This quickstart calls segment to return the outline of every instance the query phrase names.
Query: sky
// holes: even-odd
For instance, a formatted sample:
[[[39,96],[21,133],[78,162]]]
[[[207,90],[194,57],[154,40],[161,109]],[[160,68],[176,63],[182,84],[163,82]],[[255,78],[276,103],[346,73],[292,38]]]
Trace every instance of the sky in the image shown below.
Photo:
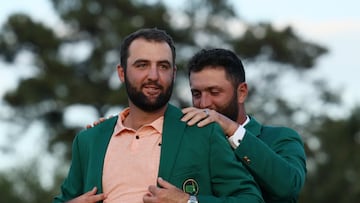
[[[358,50],[360,46],[360,13],[357,8],[360,8],[360,1],[354,0],[345,0],[341,1],[329,0],[305,0],[299,1],[277,0],[268,1],[262,0],[241,0],[235,1],[239,12],[241,16],[249,22],[269,21],[278,26],[290,25],[294,28],[296,33],[306,40],[328,47],[329,53],[320,58],[312,74],[324,79],[329,82],[330,86],[339,90],[343,97],[345,107],[351,107],[360,102],[360,93],[358,90],[360,83],[359,77],[360,73],[360,60],[357,59],[360,55]]]
[[[352,106],[360,103],[360,94],[358,90],[360,86],[360,70],[359,50],[360,44],[360,1],[356,0],[344,0],[340,1],[330,0],[303,0],[299,1],[279,0],[234,0],[235,9],[242,18],[249,22],[270,22],[277,27],[292,26],[297,34],[302,38],[308,41],[323,45],[329,49],[329,53],[319,59],[317,64],[310,74],[314,77],[324,78],[328,82],[330,86],[338,90],[343,96],[344,104],[344,108],[351,109]],[[34,20],[43,22],[48,25],[54,26],[59,24],[59,19],[55,16],[50,4],[49,0],[13,0],[9,1],[2,1],[0,8],[0,26],[4,23],[9,15],[15,12],[23,12],[29,14]],[[29,57],[24,53],[17,61],[15,67],[0,61],[0,98],[7,90],[15,88],[20,78],[29,77],[34,74]],[[41,149],[35,150],[35,153],[31,146],[37,145],[42,138],[38,136],[42,133],[31,133],[36,131],[39,132],[42,128],[40,123],[34,123],[27,133],[31,135],[18,142],[18,157],[14,158],[1,156],[1,150],[0,155],[1,161],[6,160],[9,164],[13,160],[26,160],[32,155],[41,153]],[[0,124],[0,148],[7,141],[3,136],[5,127],[10,125]],[[44,157],[43,162],[51,162],[52,159]],[[171,1],[173,5],[182,3],[183,1]],[[92,122],[95,118],[83,121],[86,123]],[[7,109],[0,108],[0,114]],[[0,100],[0,107],[3,107],[3,102]],[[54,169],[48,168],[42,169],[48,171]]]

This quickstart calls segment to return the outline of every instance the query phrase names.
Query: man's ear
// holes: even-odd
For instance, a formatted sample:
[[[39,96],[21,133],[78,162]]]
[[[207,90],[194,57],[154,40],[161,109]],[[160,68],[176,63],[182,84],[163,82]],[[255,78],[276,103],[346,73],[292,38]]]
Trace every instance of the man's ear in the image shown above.
[[[174,65],[174,72],[173,77],[174,83],[176,79],[177,67],[178,66]]]
[[[244,103],[247,97],[248,93],[247,83],[245,82],[243,82],[239,84],[237,90],[237,97],[238,103]]]
[[[119,79],[120,77],[121,82],[125,82],[125,70],[119,63],[117,66],[117,71]]]

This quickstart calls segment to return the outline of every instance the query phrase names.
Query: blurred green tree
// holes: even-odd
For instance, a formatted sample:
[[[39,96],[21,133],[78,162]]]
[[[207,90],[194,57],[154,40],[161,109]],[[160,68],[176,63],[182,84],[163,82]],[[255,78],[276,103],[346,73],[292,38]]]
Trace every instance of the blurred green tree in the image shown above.
[[[360,152],[360,107],[356,107],[348,118],[342,119],[325,118],[322,122],[313,132],[321,142],[321,146],[318,147],[316,151],[308,155],[308,161],[317,169],[315,170],[309,171],[307,180],[304,189],[300,198],[301,202],[315,202],[319,203],[336,202],[346,203],[359,202],[360,198],[360,182],[359,184],[360,159],[357,157]]]

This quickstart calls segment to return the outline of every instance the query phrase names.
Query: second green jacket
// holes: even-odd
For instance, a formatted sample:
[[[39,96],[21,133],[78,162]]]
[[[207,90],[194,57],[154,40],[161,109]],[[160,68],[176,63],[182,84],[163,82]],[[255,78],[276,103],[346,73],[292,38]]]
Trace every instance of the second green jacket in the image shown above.
[[[302,140],[298,133],[290,128],[282,127],[266,126],[262,125],[252,117],[250,117],[250,122],[245,125],[246,132],[244,137],[240,144],[235,150],[235,154],[248,169],[260,186],[266,203],[296,203],[300,192],[304,184],[306,175],[306,157]]]

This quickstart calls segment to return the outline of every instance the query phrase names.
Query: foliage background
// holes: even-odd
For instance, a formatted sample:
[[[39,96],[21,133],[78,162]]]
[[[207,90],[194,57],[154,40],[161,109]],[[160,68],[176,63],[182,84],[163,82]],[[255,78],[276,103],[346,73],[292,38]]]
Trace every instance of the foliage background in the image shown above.
[[[21,164],[16,168],[2,172],[0,179],[1,202],[50,202],[52,197],[57,194],[59,186],[67,170],[70,153],[70,144],[75,134],[84,127],[67,121],[67,116],[76,108],[87,109],[78,113],[85,117],[95,115],[95,118],[111,114],[126,106],[127,99],[122,86],[116,79],[115,67],[119,59],[118,47],[123,37],[129,33],[142,27],[156,27],[167,30],[176,42],[178,56],[177,61],[179,71],[172,102],[181,107],[191,105],[184,67],[188,58],[199,49],[209,47],[220,47],[234,49],[243,60],[247,69],[250,92],[247,106],[248,112],[266,124],[283,125],[295,128],[303,137],[308,158],[308,175],[306,184],[300,196],[300,202],[358,202],[360,198],[360,185],[357,181],[360,161],[355,155],[359,153],[360,133],[360,108],[356,106],[349,117],[337,119],[327,115],[327,109],[335,108],[341,104],[341,95],[327,85],[326,79],[313,81],[304,76],[308,70],[314,69],[317,60],[329,51],[326,47],[303,39],[289,26],[282,29],[275,29],[271,22],[250,23],[245,21],[234,12],[230,1],[208,0],[191,1],[174,11],[162,2],[149,3],[141,1],[123,1],[109,0],[105,1],[87,0],[50,0],[63,23],[59,27],[51,28],[21,13],[15,13],[8,18],[0,31],[0,55],[3,62],[11,64],[24,55],[31,58],[30,63],[32,73],[30,77],[22,79],[16,89],[7,92],[3,98],[8,112],[0,117],[2,121],[18,125],[12,132],[5,135],[15,142],[31,130],[34,122],[42,129],[36,132],[45,142],[37,144],[47,146],[47,152],[42,156]],[[283,82],[290,74],[296,75],[291,82],[303,84],[309,95],[295,102],[285,96]],[[41,173],[41,168],[48,163],[56,166],[50,174]],[[0,148],[2,152],[12,154],[13,144]]]

